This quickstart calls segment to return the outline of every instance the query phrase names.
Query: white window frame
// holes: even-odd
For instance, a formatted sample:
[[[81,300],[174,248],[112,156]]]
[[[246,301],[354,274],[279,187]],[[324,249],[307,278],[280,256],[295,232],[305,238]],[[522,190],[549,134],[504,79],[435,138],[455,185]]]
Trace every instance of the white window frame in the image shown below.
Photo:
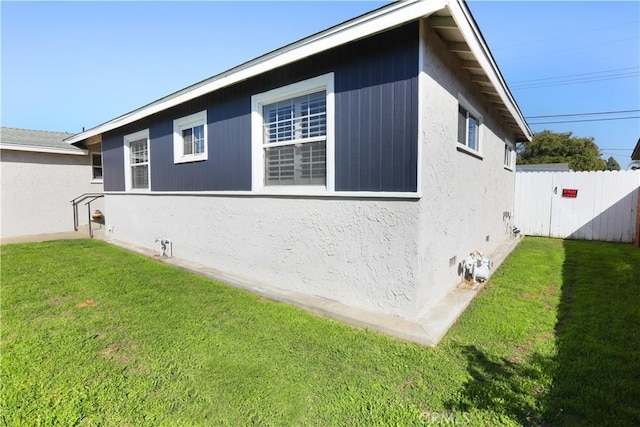
[[[512,143],[505,139],[504,160],[503,158],[504,164],[504,168],[508,170],[512,171],[514,170],[515,162],[515,149]]]
[[[150,150],[149,129],[146,129],[130,134],[124,136],[124,159],[125,185],[126,191],[137,192],[149,192],[151,188],[151,179]],[[148,187],[144,189],[138,188],[132,188],[131,164],[130,143],[146,138],[148,155],[147,167],[148,179]]]
[[[252,108],[251,119],[252,165],[252,192],[305,195],[333,193],[335,189],[335,111],[334,72],[319,76],[261,93],[253,95],[251,99]],[[270,104],[324,90],[326,94],[326,185],[279,185],[265,186],[265,180],[264,154],[266,146],[263,141],[264,133],[263,107]]]
[[[207,111],[204,110],[193,114],[173,120],[174,161],[174,164],[208,160],[208,146]],[[182,133],[183,130],[195,127],[202,125],[204,129],[204,151],[200,153],[184,154],[184,147]]]
[[[457,147],[460,151],[464,151],[481,157],[482,153],[483,133],[483,118],[479,111],[472,106],[470,102],[460,95],[458,98],[458,107],[456,111],[456,139]],[[477,129],[476,148],[469,147],[469,115],[473,116],[478,121]],[[464,143],[458,142],[459,115],[459,108],[462,107],[467,113],[465,127],[465,139]]]
[[[91,183],[103,183],[104,171],[102,164],[102,152],[100,151],[90,151],[91,161],[91,168],[92,178]],[[94,156],[97,156],[95,155],[99,155],[101,160],[101,164],[97,166],[94,162]],[[101,176],[98,178],[95,177],[95,171],[99,168],[101,172]]]

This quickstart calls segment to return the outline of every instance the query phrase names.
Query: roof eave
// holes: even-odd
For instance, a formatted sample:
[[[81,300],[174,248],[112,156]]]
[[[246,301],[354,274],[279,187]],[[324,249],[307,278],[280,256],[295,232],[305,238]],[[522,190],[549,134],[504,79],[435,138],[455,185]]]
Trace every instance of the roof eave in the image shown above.
[[[73,144],[123,126],[212,92],[277,68],[330,49],[428,16],[442,9],[448,9],[471,47],[473,54],[478,60],[520,131],[519,137],[530,140],[532,133],[504,81],[468,8],[463,0],[407,0],[391,4],[288,45],[200,82],[97,126],[67,138],[65,142]]]
[[[200,83],[196,84],[100,125],[75,135],[64,141],[74,143],[125,125],[217,90],[245,80],[265,72],[347,43],[360,39],[429,15],[445,7],[448,0],[410,0],[397,2],[323,31],[271,52],[212,77]]]
[[[29,152],[48,153],[53,154],[74,155],[78,155],[83,156],[88,154],[88,151],[80,148],[70,149],[51,147],[31,145],[26,145],[6,143],[0,143],[0,149],[5,150],[18,151]]]
[[[477,61],[478,61],[511,115],[514,119],[522,134],[520,136],[529,141],[531,141],[533,134],[506,83],[471,12],[466,4],[466,0],[451,0],[459,5],[459,8],[451,7],[449,9],[452,15]]]

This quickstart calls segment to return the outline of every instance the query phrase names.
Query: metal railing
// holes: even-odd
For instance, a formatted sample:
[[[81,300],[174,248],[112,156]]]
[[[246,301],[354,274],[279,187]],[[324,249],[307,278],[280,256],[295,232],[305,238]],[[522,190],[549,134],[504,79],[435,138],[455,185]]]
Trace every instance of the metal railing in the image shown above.
[[[90,237],[93,238],[92,222],[91,211],[91,203],[97,199],[104,197],[104,193],[83,193],[83,194],[73,199],[70,203],[72,204],[74,221],[74,231],[78,231],[79,221],[78,206],[83,200],[91,199],[84,203],[87,207],[88,215],[88,224]]]

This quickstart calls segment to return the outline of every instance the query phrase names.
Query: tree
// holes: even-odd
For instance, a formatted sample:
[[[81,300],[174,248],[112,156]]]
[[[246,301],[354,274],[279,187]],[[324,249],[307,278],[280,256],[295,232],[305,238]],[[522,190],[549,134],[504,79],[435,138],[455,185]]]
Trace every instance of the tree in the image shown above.
[[[621,169],[619,163],[611,156],[607,159],[606,164],[606,170],[613,171],[618,171]]]
[[[571,132],[563,133],[557,133],[549,130],[545,130],[534,134],[532,141],[519,144],[518,149],[518,164],[527,164],[569,163],[570,168],[577,171],[606,170],[607,163],[601,158],[601,154],[599,149],[592,137],[574,137]]]

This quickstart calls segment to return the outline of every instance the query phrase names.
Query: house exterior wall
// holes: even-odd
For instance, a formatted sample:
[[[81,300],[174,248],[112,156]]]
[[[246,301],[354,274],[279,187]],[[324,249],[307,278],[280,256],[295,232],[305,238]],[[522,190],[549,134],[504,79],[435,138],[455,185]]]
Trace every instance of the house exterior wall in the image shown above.
[[[400,200],[306,199],[282,197],[264,198],[225,196],[108,195],[105,200],[108,217],[107,227],[115,225],[107,237],[160,251],[155,238],[169,238],[172,242],[173,256],[199,263],[267,287],[296,291],[337,301],[352,306],[414,319],[416,272],[417,237],[419,224],[417,202]]]
[[[509,236],[514,202],[514,173],[503,166],[505,137],[515,143],[496,112],[474,88],[467,73],[434,33],[425,28],[421,45],[419,23],[413,24],[326,52],[195,100],[102,136],[105,168],[106,207],[107,237],[160,251],[155,238],[169,238],[173,243],[173,255],[267,286],[335,300],[343,304],[418,321],[423,313],[463,279],[459,265],[473,249],[489,253]],[[337,192],[353,191],[353,197],[299,197],[244,194],[196,195],[193,190],[251,190],[250,95],[329,72],[335,73],[336,131],[335,179]],[[173,165],[172,120],[205,109],[211,130],[208,161]],[[146,128],[150,130],[151,193],[125,194],[122,136]],[[482,158],[457,149],[458,98],[461,94],[482,114]],[[360,191],[412,193],[410,198],[363,197]],[[215,162],[227,153],[229,164]]]
[[[419,205],[415,199],[360,198],[358,191],[417,192],[417,118],[418,24],[413,24],[372,38],[341,47],[160,113],[102,136],[105,191],[121,192],[125,189],[124,175],[123,136],[148,127],[150,135],[151,191],[147,194],[108,193],[105,198],[107,238],[158,250],[157,237],[172,239],[173,256],[196,262],[265,286],[290,290],[338,301],[351,306],[413,319],[415,315],[417,237],[419,229]],[[271,197],[246,195],[196,195],[195,191],[251,191],[251,95],[329,72],[334,72],[335,104],[336,191],[354,191],[354,197]],[[209,159],[201,162],[173,164],[173,120],[205,109],[207,113],[209,140]],[[153,194],[160,191],[172,194]]]
[[[423,159],[422,164],[421,237],[419,261],[420,269],[420,294],[417,298],[418,312],[425,312],[463,279],[460,264],[469,253],[477,249],[488,255],[503,241],[511,237],[511,228],[514,208],[515,174],[504,167],[504,149],[505,139],[515,143],[513,136],[499,119],[500,115],[496,112],[472,83],[468,72],[461,67],[460,60],[446,49],[443,43],[425,23],[423,56],[424,72],[421,77]],[[460,96],[464,97],[482,116],[481,145],[482,158],[458,149],[457,139],[458,109]]]
[[[335,173],[336,191],[374,191],[417,192],[417,103],[418,25],[414,23],[374,37],[345,45],[210,94],[103,135],[103,157],[106,191],[125,191],[123,136],[147,128],[150,133],[151,191],[251,191],[251,95],[330,72],[335,74],[336,125],[335,130]],[[207,161],[173,164],[173,120],[207,109],[209,156]]]
[[[92,175],[91,160],[89,156],[69,155],[7,150],[1,150],[1,223],[0,236],[5,238],[38,234],[73,231],[73,215],[70,201],[81,194],[88,192],[102,192],[102,184],[92,184]],[[80,224],[87,224],[88,218],[86,206],[79,206]],[[102,209],[102,200],[92,203],[92,209]]]

